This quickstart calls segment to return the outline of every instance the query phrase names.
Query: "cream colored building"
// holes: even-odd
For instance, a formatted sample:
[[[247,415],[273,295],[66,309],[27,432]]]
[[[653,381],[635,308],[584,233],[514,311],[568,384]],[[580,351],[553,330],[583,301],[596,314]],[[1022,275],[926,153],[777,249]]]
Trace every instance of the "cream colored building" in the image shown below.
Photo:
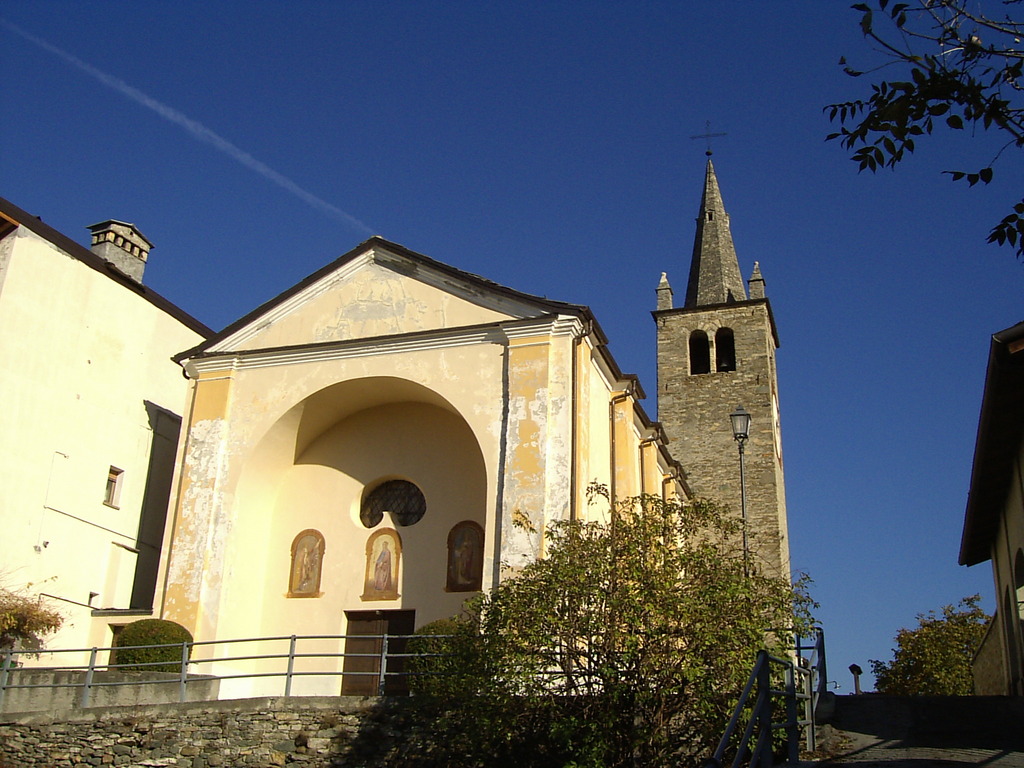
[[[178,355],[191,383],[179,491],[165,541],[161,615],[192,629],[197,640],[300,634],[402,633],[458,612],[469,595],[487,589],[543,553],[544,531],[551,522],[606,513],[587,504],[587,485],[602,482],[619,498],[645,493],[668,496],[686,493],[680,469],[669,456],[660,427],[648,419],[638,401],[643,396],[635,377],[622,375],[607,351],[601,330],[587,308],[529,296],[470,275],[375,236],[202,344]]]
[[[93,227],[94,250],[83,247],[5,200],[0,199],[0,395],[5,415],[0,437],[0,483],[5,491],[0,497],[0,584],[52,596],[51,604],[67,618],[63,629],[48,641],[51,647],[73,648],[110,642],[108,610],[120,615],[148,614],[153,599],[158,557],[180,421],[188,389],[172,354],[201,341],[209,330],[140,283],[150,245],[133,225],[109,220]]]

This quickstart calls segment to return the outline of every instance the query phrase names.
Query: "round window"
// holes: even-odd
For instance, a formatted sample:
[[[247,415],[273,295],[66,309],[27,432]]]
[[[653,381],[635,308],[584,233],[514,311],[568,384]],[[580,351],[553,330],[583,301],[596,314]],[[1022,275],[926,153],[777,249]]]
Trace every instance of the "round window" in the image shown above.
[[[373,528],[381,522],[385,511],[390,512],[393,520],[400,526],[411,526],[422,518],[426,510],[425,498],[419,488],[412,483],[402,480],[390,480],[379,485],[364,498],[360,513],[360,521],[368,528]]]

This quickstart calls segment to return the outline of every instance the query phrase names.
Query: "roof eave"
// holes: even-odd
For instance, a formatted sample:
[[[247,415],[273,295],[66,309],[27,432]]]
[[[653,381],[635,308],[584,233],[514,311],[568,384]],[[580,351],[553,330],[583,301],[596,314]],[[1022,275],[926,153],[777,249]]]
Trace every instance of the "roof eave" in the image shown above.
[[[379,248],[411,260],[444,274],[453,279],[468,283],[482,291],[489,291],[512,299],[534,305],[546,314],[567,314],[591,321],[599,335],[604,336],[588,307],[544,298],[517,291],[474,274],[460,270],[375,235],[364,241],[352,249],[232,323],[196,347],[178,355],[176,360],[199,354],[229,337],[271,310],[275,307],[342,266],[375,248]]]
[[[991,546],[998,528],[998,521],[1003,509],[1015,458],[1018,454],[1024,429],[1024,321],[992,336],[980,415],[958,563],[968,566],[987,561],[991,556]]]
[[[213,334],[213,330],[147,286],[133,279],[74,240],[46,224],[39,218],[28,213],[4,198],[0,197],[0,220],[5,221],[10,225],[22,226],[66,253],[73,258],[94,270],[105,274],[125,288],[135,293],[203,337],[208,337]],[[12,226],[0,226],[0,236],[11,232]]]

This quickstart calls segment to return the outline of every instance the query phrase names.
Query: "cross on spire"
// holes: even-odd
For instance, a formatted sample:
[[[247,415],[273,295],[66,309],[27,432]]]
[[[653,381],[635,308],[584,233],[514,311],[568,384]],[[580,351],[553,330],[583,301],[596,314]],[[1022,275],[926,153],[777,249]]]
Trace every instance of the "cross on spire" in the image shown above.
[[[706,132],[703,134],[694,135],[690,136],[690,139],[700,139],[702,138],[706,140],[706,154],[709,158],[712,154],[710,143],[710,139],[716,137],[722,137],[729,134],[723,132],[711,133],[711,124],[709,120],[706,123]]]

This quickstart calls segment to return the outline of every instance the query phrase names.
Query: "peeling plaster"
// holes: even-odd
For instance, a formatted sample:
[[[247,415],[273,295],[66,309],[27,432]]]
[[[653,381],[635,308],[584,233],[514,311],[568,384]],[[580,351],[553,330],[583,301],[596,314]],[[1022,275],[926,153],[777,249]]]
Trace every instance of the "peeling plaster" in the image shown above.
[[[167,581],[175,587],[168,592],[167,607],[172,615],[197,612],[199,605],[216,605],[217,601],[211,598],[211,589],[219,590],[224,564],[224,547],[230,528],[226,513],[231,501],[220,494],[217,481],[226,469],[229,449],[225,436],[228,423],[223,419],[209,419],[195,422],[190,429],[185,462],[186,474],[180,508],[179,527],[175,534],[174,545]]]

